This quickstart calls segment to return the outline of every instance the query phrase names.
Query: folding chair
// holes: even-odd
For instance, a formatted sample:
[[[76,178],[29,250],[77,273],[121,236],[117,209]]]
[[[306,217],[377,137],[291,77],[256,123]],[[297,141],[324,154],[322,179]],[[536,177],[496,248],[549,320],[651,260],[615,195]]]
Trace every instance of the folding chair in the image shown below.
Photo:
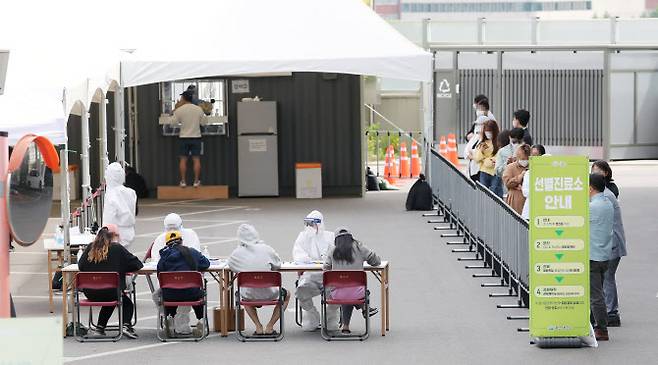
[[[110,341],[115,342],[119,340],[122,336],[123,311],[122,310],[122,295],[119,281],[120,277],[117,272],[80,272],[76,274],[75,283],[75,306],[76,314],[73,318],[73,336],[80,342],[105,342]],[[81,307],[89,307],[89,327],[96,327],[92,322],[92,307],[103,307],[110,306],[118,308],[119,325],[116,329],[118,333],[115,337],[97,336],[78,336],[77,329],[80,322],[80,311]],[[99,302],[87,300],[81,300],[79,297],[79,292],[84,289],[96,290],[111,289],[116,290],[117,294],[117,300],[103,302]],[[115,330],[114,326],[110,327],[106,327],[106,329]]]
[[[250,341],[280,341],[284,336],[284,311],[283,304],[285,300],[282,290],[281,274],[278,272],[265,271],[267,272],[240,272],[237,277],[236,285],[237,287],[235,296],[236,312],[235,322],[236,332],[239,340],[243,342]],[[269,335],[246,336],[240,329],[244,326],[241,322],[240,313],[241,306],[250,307],[275,306],[279,305],[280,314],[279,323],[279,334],[275,336]],[[277,286],[279,295],[278,298],[271,300],[242,300],[240,293],[240,288],[271,288]]]
[[[170,340],[179,341],[193,341],[197,342],[206,338],[209,333],[209,326],[207,308],[207,295],[206,284],[202,273],[195,271],[180,271],[176,272],[162,272],[158,273],[158,278],[161,289],[199,289],[203,292],[201,298],[197,300],[187,301],[165,301],[163,291],[161,291],[160,298],[160,306],[158,306],[158,327],[157,336],[162,342],[166,342]],[[191,307],[203,304],[203,309],[205,326],[204,330],[200,337],[184,337],[166,338],[161,335],[165,328],[164,323],[166,316],[165,307],[191,306]]]
[[[302,309],[296,294],[295,295],[295,323],[300,327],[302,327],[303,315]],[[299,280],[301,276],[302,276],[304,272],[300,271],[296,280],[295,281],[295,289],[297,289],[299,284]]]
[[[368,338],[370,325],[369,306],[369,292],[367,289],[367,277],[365,271],[325,271],[323,274],[323,285],[321,309],[322,309],[322,324],[321,334],[324,339],[328,341],[337,340],[358,340],[362,341]],[[361,305],[365,320],[365,332],[361,334],[347,335],[348,334],[334,335],[330,334],[327,328],[327,305]],[[335,299],[331,298],[331,289],[360,288],[364,288],[364,298]]]

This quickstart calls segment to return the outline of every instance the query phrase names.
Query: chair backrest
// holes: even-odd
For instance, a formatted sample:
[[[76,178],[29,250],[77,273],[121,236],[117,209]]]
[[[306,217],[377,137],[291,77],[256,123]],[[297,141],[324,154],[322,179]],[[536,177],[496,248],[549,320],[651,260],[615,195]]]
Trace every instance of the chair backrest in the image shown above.
[[[93,289],[97,290],[106,289],[118,289],[120,286],[119,277],[119,273],[115,272],[80,272],[76,274],[75,282],[76,280],[76,287],[79,289]]]
[[[262,288],[281,287],[281,276],[280,272],[265,271],[263,272],[241,272],[238,274],[237,281],[239,287],[244,288]]]
[[[194,271],[179,271],[175,272],[158,272],[158,278],[160,287],[164,289],[182,289],[203,288],[203,276],[200,272]]]
[[[352,271],[325,271],[323,274],[323,285],[326,289],[328,287],[335,288],[340,288],[363,287],[367,286],[367,279],[366,272],[361,270],[354,270]]]
[[[155,242],[154,240],[149,246],[146,251],[143,259],[142,262],[145,262],[152,257],[152,249]]]

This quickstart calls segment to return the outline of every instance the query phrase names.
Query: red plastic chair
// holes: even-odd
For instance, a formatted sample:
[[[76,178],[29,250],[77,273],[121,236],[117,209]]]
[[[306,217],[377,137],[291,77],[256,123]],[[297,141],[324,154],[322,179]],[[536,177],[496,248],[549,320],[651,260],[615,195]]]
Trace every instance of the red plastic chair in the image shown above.
[[[250,341],[280,341],[284,336],[284,313],[283,304],[285,300],[283,295],[281,275],[279,272],[265,271],[263,272],[242,272],[238,273],[236,284],[236,315],[235,320],[238,339],[243,342]],[[279,305],[280,314],[279,325],[279,333],[275,336],[262,335],[252,336],[247,336],[239,329],[243,327],[240,316],[240,306],[256,307],[267,306],[275,306]],[[250,288],[254,289],[261,288],[272,288],[274,287],[278,288],[279,295],[276,299],[268,300],[250,300],[242,299],[240,293],[240,288]]]
[[[106,341],[117,342],[122,336],[122,329],[121,324],[123,323],[122,296],[120,284],[120,275],[116,272],[78,272],[75,278],[75,304],[76,314],[73,318],[74,337],[80,342],[91,341],[101,342]],[[114,337],[96,336],[78,336],[77,329],[80,322],[80,311],[81,307],[88,307],[90,311],[90,317],[89,328],[93,327],[91,319],[92,315],[91,309],[94,307],[103,307],[105,306],[110,306],[118,308],[119,321],[119,325],[117,329],[118,334]],[[103,302],[91,301],[86,299],[82,300],[79,297],[79,292],[84,289],[97,290],[116,290],[117,294],[117,300]],[[109,327],[106,329],[114,329]]]
[[[323,325],[321,330],[321,334],[324,339],[328,341],[335,340],[358,340],[362,341],[368,338],[370,326],[369,305],[369,292],[367,289],[367,279],[366,272],[361,270],[353,271],[324,271],[323,276],[322,306],[322,317]],[[327,329],[327,305],[360,305],[364,314],[365,320],[365,332],[361,334],[349,335],[331,335]],[[332,289],[347,289],[364,288],[364,296],[361,298],[337,299],[333,299],[330,294]]]
[[[209,327],[207,309],[207,297],[206,284],[202,273],[195,271],[180,271],[176,272],[158,272],[158,278],[161,289],[200,289],[203,295],[198,300],[186,301],[165,301],[162,290],[160,295],[160,299],[158,327],[159,329],[157,335],[159,339],[163,342],[170,340],[183,341],[200,341],[206,338],[209,333]],[[191,307],[203,304],[205,328],[200,337],[186,337],[166,338],[161,335],[164,328],[165,313],[164,308],[167,307],[190,306]]]

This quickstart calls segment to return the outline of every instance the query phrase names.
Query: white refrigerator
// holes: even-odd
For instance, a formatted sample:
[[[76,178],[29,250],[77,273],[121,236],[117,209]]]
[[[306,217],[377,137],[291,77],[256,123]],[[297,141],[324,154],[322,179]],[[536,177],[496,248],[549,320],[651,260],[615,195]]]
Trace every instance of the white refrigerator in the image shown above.
[[[238,197],[279,196],[278,159],[278,146],[276,102],[270,101],[247,101],[245,102],[238,102],[237,115],[238,153]]]

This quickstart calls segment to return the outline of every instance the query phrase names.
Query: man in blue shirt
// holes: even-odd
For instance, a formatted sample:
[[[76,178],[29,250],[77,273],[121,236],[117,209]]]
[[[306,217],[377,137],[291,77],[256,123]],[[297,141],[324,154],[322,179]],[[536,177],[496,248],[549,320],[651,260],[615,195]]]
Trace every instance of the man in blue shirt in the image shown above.
[[[621,324],[618,305],[618,298],[616,280],[616,273],[621,257],[626,256],[627,254],[625,234],[620,205],[614,193],[606,186],[604,196],[612,203],[614,212],[613,225],[613,242],[611,259],[608,263],[608,269],[605,274],[604,287],[605,300],[608,313],[608,327],[619,327]],[[605,177],[600,169],[592,168],[592,173],[596,173]]]
[[[602,341],[607,341],[609,338],[607,328],[607,311],[604,296],[603,285],[605,274],[608,268],[608,262],[612,256],[612,239],[613,233],[614,211],[612,203],[605,197],[603,193],[605,189],[605,179],[602,175],[591,174],[589,178],[590,206],[589,204],[590,214],[590,296],[591,318],[596,323],[595,332],[596,339]]]

